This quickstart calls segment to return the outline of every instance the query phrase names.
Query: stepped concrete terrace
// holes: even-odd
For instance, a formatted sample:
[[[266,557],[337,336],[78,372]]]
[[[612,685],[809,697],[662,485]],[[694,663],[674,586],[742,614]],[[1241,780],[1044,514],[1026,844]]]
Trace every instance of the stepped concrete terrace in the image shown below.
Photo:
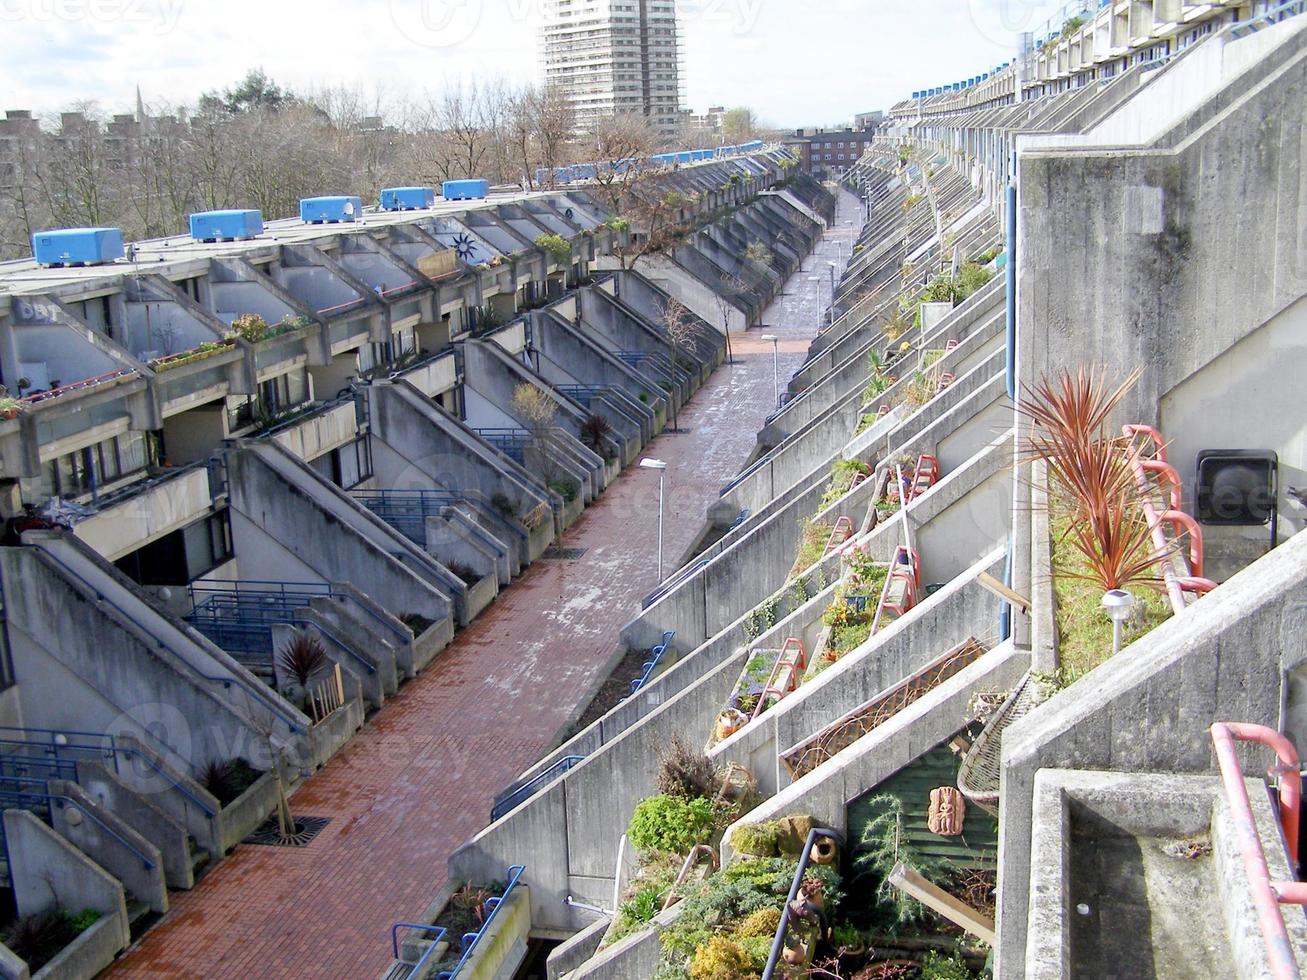
[[[329,817],[331,821],[309,850],[242,847],[190,893],[173,896],[170,913],[108,971],[108,977],[294,975],[315,971],[341,977],[377,976],[390,961],[389,928],[397,919],[416,921],[441,886],[450,853],[487,823],[497,792],[558,742],[613,667],[618,628],[638,607],[640,598],[656,585],[657,481],[653,474],[635,468],[617,479],[567,532],[559,544],[586,552],[576,561],[537,561],[446,649],[432,667],[398,692],[332,762],[301,784],[291,801],[296,815]],[[673,556],[689,549],[701,515],[748,456],[756,432],[773,408],[772,349],[755,331],[732,336],[736,362],[719,368],[680,413],[683,434],[663,434],[644,451],[669,462],[665,553]],[[788,297],[769,308],[763,320],[782,337],[780,352],[783,378],[798,367],[822,312],[820,290],[799,273]],[[860,204],[844,194],[838,210],[843,221],[856,218]],[[814,254],[822,262],[836,257],[833,230]]]

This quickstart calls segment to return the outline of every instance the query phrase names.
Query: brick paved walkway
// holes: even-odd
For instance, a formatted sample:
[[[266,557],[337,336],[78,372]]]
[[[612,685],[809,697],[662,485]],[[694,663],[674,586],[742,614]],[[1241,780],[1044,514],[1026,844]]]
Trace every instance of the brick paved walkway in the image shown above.
[[[390,960],[389,925],[421,914],[445,879],[447,856],[486,824],[494,795],[547,751],[596,682],[614,649],[619,627],[637,612],[640,598],[655,587],[657,474],[631,467],[567,533],[563,545],[588,550],[578,562],[537,562],[443,652],[425,673],[402,689],[329,764],[302,784],[291,801],[296,815],[330,817],[330,825],[304,850],[242,845],[189,893],[173,893],[170,913],[105,974],[117,978],[203,977],[208,978],[316,977],[367,980],[379,976]],[[646,452],[668,461],[666,551],[669,562],[688,548],[708,506],[745,460],[773,403],[772,349],[757,330],[732,337],[737,363],[720,368],[679,417],[684,434],[663,435]],[[781,378],[786,379],[800,366],[830,286],[810,280],[814,272],[799,272],[763,321],[780,338]],[[857,201],[845,195],[839,222],[805,267],[826,277],[826,263],[849,250],[849,230],[841,222],[856,218]]]

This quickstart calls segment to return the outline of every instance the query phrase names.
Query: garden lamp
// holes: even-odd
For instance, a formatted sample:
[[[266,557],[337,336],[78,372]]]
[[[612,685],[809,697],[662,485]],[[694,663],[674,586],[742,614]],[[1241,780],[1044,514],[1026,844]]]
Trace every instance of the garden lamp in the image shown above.
[[[1113,655],[1119,654],[1121,647],[1123,626],[1130,616],[1134,608],[1136,601],[1135,597],[1127,591],[1117,589],[1106,592],[1101,601],[1101,605],[1107,613],[1113,624]]]

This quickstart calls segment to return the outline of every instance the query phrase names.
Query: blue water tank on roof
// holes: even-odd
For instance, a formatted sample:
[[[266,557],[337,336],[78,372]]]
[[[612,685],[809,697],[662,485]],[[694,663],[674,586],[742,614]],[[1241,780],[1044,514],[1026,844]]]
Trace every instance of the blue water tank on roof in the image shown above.
[[[201,242],[210,242],[232,240],[248,240],[256,237],[264,231],[264,224],[261,210],[230,209],[196,213],[191,215],[189,221],[191,238]]]
[[[123,257],[125,250],[124,238],[121,230],[116,228],[78,228],[45,231],[36,233],[32,238],[33,257],[39,264],[51,266],[106,264]]]
[[[302,199],[300,203],[300,214],[302,222],[315,224],[328,223],[353,222],[362,217],[362,198],[351,196],[329,196],[314,198]]]
[[[396,211],[425,209],[431,207],[435,200],[435,190],[428,187],[399,187],[383,189],[380,193],[380,208],[384,211]]]
[[[442,188],[442,195],[447,200],[477,200],[487,198],[489,191],[489,185],[486,180],[476,179],[445,181]]]

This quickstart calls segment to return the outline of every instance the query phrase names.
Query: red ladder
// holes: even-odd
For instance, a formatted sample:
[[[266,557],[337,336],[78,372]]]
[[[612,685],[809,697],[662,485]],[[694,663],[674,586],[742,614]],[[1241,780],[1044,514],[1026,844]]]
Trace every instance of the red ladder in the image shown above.
[[[800,639],[790,638],[785,641],[764,690],[760,693],[750,721],[756,720],[766,708],[768,697],[774,695],[777,701],[783,700],[785,696],[797,690],[801,670],[806,670],[807,664],[806,651]],[[780,680],[784,675],[785,681]]]
[[[936,457],[929,454],[922,454],[918,459],[914,471],[912,482],[908,489],[907,498],[909,502],[930,490],[939,479],[940,467]]]
[[[840,545],[848,541],[854,535],[854,525],[852,519],[848,517],[840,517],[837,521],[829,538],[823,553],[823,558],[827,557]]]

